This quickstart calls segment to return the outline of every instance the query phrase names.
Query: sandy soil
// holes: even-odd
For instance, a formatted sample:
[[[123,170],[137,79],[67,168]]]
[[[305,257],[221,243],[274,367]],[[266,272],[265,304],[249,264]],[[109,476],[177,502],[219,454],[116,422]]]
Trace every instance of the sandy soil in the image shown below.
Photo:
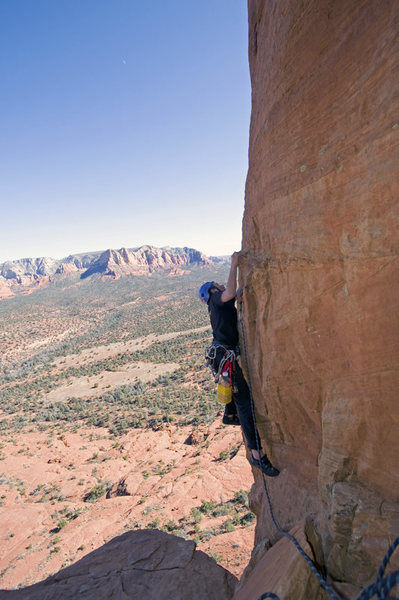
[[[186,335],[197,332],[203,332],[211,329],[209,326],[164,334],[152,334],[126,341],[113,343],[107,345],[95,346],[83,350],[78,354],[69,355],[55,359],[52,363],[57,367],[68,368],[106,359],[128,352],[133,352],[145,349],[149,347],[156,342],[169,340],[177,337]]]
[[[71,378],[69,382],[65,385],[60,386],[48,393],[46,397],[48,401],[63,401],[71,397],[78,398],[96,396],[116,387],[129,384],[134,383],[138,380],[145,382],[151,381],[162,375],[170,373],[179,368],[179,363],[150,363],[138,362],[133,364],[129,364],[119,367],[117,371],[103,371],[100,375],[86,376],[75,378]]]

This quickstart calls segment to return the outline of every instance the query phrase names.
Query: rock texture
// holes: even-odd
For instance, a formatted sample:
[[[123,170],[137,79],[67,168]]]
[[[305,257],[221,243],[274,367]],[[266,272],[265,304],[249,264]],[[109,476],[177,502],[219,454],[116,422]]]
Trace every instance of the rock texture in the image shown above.
[[[297,551],[291,542],[286,538],[282,538],[269,550],[264,551],[260,549],[255,553],[248,568],[241,579],[232,600],[241,600],[256,599],[266,592],[272,592],[282,599],[287,600],[326,600],[330,597],[320,586],[319,582],[304,559]],[[295,526],[290,533],[298,540],[305,551],[317,566],[321,566],[321,550],[317,536],[311,523],[304,520]]]
[[[333,577],[361,587],[374,578],[383,555],[399,531],[398,431],[399,347],[399,202],[399,97],[396,89],[399,78],[399,4],[393,0],[294,2],[290,0],[249,0],[249,49],[252,92],[249,161],[243,229],[243,248],[245,255],[240,264],[241,282],[244,287],[244,320],[251,357],[250,369],[262,439],[282,474],[270,484],[276,516],[286,530],[305,515],[312,515],[321,536],[327,569]],[[258,515],[257,540],[277,537],[266,507],[260,480],[257,473],[251,501]]]
[[[141,530],[128,532],[112,540],[104,546],[88,555],[73,565],[62,570],[44,581],[21,590],[11,591],[0,591],[0,600],[92,600],[123,599],[138,600],[186,600],[191,597],[200,600],[229,600],[232,596],[237,582],[236,578],[201,551],[196,551],[194,542],[155,530]]]

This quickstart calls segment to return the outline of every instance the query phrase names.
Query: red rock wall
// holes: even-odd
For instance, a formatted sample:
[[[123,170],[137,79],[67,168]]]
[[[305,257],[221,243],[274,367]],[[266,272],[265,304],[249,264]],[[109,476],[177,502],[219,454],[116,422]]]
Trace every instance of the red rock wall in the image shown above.
[[[245,257],[239,265],[244,289],[244,318],[258,418],[264,446],[282,472],[270,485],[276,515],[285,529],[304,516],[311,514],[322,538],[327,567],[333,577],[361,586],[375,575],[382,556],[399,531],[398,510],[399,300],[398,237],[399,225],[399,55],[398,51],[399,3],[395,0],[249,0],[249,51],[252,86],[252,110],[243,235]],[[257,540],[277,536],[267,511],[261,483],[257,477],[251,498],[258,516]]]

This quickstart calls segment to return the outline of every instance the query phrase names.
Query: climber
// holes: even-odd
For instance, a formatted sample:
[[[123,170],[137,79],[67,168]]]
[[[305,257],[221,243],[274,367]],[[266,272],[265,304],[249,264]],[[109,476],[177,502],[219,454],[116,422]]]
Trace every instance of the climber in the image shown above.
[[[233,356],[232,381],[232,400],[226,407],[222,423],[229,424],[240,424],[251,453],[250,461],[252,465],[258,468],[271,478],[279,475],[279,470],[272,465],[266,454],[260,455],[257,446],[256,434],[260,440],[252,414],[250,392],[246,381],[236,358],[239,353],[238,343],[237,312],[235,305],[238,261],[239,253],[235,252],[231,258],[231,267],[226,286],[213,282],[206,282],[199,288],[199,299],[207,305],[213,334],[213,340],[208,353],[208,360],[213,371],[218,373],[220,363],[228,353]]]

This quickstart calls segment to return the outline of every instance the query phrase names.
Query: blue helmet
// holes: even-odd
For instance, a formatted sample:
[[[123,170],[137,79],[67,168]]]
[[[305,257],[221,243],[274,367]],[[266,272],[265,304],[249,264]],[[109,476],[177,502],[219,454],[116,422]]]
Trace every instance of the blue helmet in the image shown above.
[[[212,286],[213,282],[206,282],[200,287],[199,292],[199,297],[201,301],[207,304],[209,300],[210,296],[210,295],[209,291]]]

